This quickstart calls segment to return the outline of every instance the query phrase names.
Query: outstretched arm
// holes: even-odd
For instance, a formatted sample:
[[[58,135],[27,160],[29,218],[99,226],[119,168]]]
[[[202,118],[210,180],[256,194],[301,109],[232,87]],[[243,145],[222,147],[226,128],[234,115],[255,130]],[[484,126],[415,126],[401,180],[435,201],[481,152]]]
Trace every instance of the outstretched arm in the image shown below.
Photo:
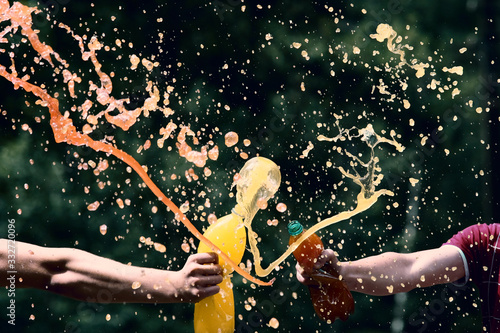
[[[180,271],[170,271],[126,265],[109,259],[97,256],[81,250],[69,248],[47,248],[21,242],[16,242],[16,288],[34,288],[51,291],[65,296],[85,301],[99,300],[105,296],[107,302],[154,303],[197,302],[204,298],[218,293],[220,289],[217,285],[222,281],[221,268],[218,264],[218,256],[213,253],[201,253],[190,256],[185,265]],[[0,285],[4,287],[7,283],[7,240],[0,238]]]
[[[444,245],[439,248],[404,254],[389,252],[350,262],[338,262],[337,258],[332,250],[325,250],[316,264],[315,268],[320,268],[326,264],[333,265],[350,290],[372,295],[380,296],[409,291],[418,287],[426,287],[438,284],[453,282],[465,276],[465,268],[460,254],[456,247],[449,245]],[[297,278],[304,283],[311,282],[297,266],[298,271]]]

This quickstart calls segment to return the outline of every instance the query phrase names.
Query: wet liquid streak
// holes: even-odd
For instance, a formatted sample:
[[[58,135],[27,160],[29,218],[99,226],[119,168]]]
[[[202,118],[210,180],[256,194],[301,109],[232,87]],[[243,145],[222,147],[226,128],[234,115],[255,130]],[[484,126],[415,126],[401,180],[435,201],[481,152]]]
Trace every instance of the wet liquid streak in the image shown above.
[[[271,285],[273,281],[265,282],[255,278],[242,269],[223,252],[199,232],[196,228],[180,210],[154,183],[140,164],[129,154],[107,143],[93,140],[86,134],[78,132],[73,124],[72,120],[62,115],[59,109],[59,101],[42,88],[27,81],[27,77],[19,78],[15,69],[13,53],[11,53],[12,64],[10,74],[5,66],[0,65],[0,74],[14,85],[15,90],[20,87],[36,96],[42,100],[41,105],[48,108],[50,113],[50,124],[53,130],[55,141],[59,143],[64,142],[77,146],[87,146],[98,152],[104,152],[113,155],[129,165],[142,179],[154,194],[173,212],[178,220],[184,224],[193,235],[224,259],[234,270],[247,279],[259,285]],[[31,14],[37,11],[37,7],[27,7],[15,1],[11,8],[8,1],[0,0],[0,22],[10,21],[11,25],[5,28],[0,34],[0,42],[7,43],[5,35],[16,32],[20,28],[23,35],[27,37],[34,50],[38,52],[42,58],[54,66],[52,57],[56,59],[64,68],[68,67],[67,63],[49,46],[40,41],[37,34],[32,28]],[[110,77],[100,70],[101,66],[95,56],[95,50],[100,48],[98,42],[93,38],[89,44],[90,52],[83,52],[83,43],[82,39],[72,34],[79,43],[84,60],[91,60],[101,81],[101,88],[96,88],[101,96],[102,105],[112,102],[116,102],[113,98],[106,100],[111,92],[112,86]],[[126,121],[135,121],[135,118],[130,118]],[[70,32],[69,27],[61,26]],[[0,48],[0,52],[6,51]]]
[[[297,239],[294,243],[289,246],[288,250],[284,253],[276,260],[270,264],[268,268],[263,269],[261,265],[260,254],[255,239],[252,243],[252,238],[248,237],[254,257],[256,274],[260,276],[266,276],[281,263],[304,241],[311,235],[324,228],[334,224],[348,219],[368,209],[377,201],[380,196],[385,195],[394,196],[393,192],[383,189],[375,191],[375,186],[378,185],[381,179],[381,175],[376,172],[381,171],[377,166],[378,159],[374,154],[374,148],[380,143],[387,143],[392,145],[401,153],[405,148],[397,142],[394,138],[392,140],[382,137],[375,133],[371,124],[365,128],[361,129],[354,128],[347,130],[340,129],[341,133],[337,136],[333,138],[329,138],[322,136],[317,137],[319,141],[337,141],[338,139],[347,137],[349,140],[353,138],[359,138],[369,146],[371,150],[371,157],[369,161],[365,163],[353,156],[367,171],[366,176],[354,175],[346,171],[341,167],[337,167],[345,177],[351,178],[361,188],[357,198],[357,206],[352,210],[339,213],[318,223],[311,227]],[[352,130],[356,130],[357,134],[350,134]],[[391,133],[392,137],[396,133]]]
[[[429,68],[429,64],[423,63],[408,63],[406,59],[404,49],[412,50],[412,47],[405,45],[399,45],[397,38],[398,36],[396,32],[390,25],[386,24],[379,24],[376,30],[376,34],[371,34],[370,37],[377,40],[378,42],[382,42],[387,39],[387,47],[389,51],[395,54],[400,56],[400,66],[407,65],[416,71],[415,75],[418,79],[425,75],[425,69]]]

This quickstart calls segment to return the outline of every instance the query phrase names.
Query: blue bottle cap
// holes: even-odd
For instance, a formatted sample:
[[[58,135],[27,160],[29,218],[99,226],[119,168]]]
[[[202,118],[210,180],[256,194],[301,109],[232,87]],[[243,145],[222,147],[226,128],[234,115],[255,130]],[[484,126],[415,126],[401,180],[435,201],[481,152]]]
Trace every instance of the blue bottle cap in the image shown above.
[[[292,236],[296,236],[302,233],[303,231],[303,227],[299,221],[295,220],[290,222],[289,222],[288,226],[287,226],[289,234]]]

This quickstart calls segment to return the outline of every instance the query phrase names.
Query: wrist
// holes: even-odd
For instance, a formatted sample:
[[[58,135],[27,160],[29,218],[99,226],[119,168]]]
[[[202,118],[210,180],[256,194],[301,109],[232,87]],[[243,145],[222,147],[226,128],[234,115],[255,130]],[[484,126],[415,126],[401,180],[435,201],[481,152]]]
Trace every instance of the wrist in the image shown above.
[[[348,278],[349,274],[349,263],[347,262],[338,262],[335,264],[335,268],[339,275],[339,278],[343,281],[347,283]]]
[[[179,302],[178,273],[174,271],[161,270],[152,268],[141,268],[140,270],[141,274],[136,277],[137,282],[140,282],[139,287],[135,292],[136,296],[140,298],[140,302],[151,303],[170,303]],[[135,284],[135,281],[131,282]]]

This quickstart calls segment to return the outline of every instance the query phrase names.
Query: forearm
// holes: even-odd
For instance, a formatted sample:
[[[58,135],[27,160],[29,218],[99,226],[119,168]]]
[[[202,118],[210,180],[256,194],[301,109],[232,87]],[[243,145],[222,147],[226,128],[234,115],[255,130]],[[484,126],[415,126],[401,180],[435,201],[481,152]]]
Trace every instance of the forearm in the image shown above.
[[[339,273],[342,277],[350,290],[379,296],[402,292],[406,292],[420,286],[418,282],[413,275],[409,265],[410,258],[406,255],[390,252],[350,262],[345,262],[339,263]]]
[[[406,292],[418,287],[427,287],[438,284],[453,282],[465,276],[464,264],[460,255],[456,248],[450,245],[446,245],[439,248],[403,254],[399,253],[389,252],[351,262],[339,263],[339,272],[351,290],[373,295],[387,295],[402,292]]]
[[[190,301],[184,299],[180,296],[182,285],[181,273],[126,265],[109,259],[100,257],[78,249],[62,248],[46,248],[23,242],[16,242],[16,275],[17,279],[16,288],[34,288],[51,291],[64,296],[86,301],[121,302],[159,302],[164,303]],[[7,241],[3,239],[0,242],[1,249],[0,254],[2,273],[2,286],[7,281],[4,275],[7,262],[6,255]]]
[[[150,303],[155,302],[161,303],[182,302],[176,296],[176,288],[172,285],[176,272],[125,265],[109,259],[103,258],[81,251],[68,249],[72,252],[63,272],[52,275],[47,289],[62,295],[85,301],[123,302],[130,303],[146,302]]]

